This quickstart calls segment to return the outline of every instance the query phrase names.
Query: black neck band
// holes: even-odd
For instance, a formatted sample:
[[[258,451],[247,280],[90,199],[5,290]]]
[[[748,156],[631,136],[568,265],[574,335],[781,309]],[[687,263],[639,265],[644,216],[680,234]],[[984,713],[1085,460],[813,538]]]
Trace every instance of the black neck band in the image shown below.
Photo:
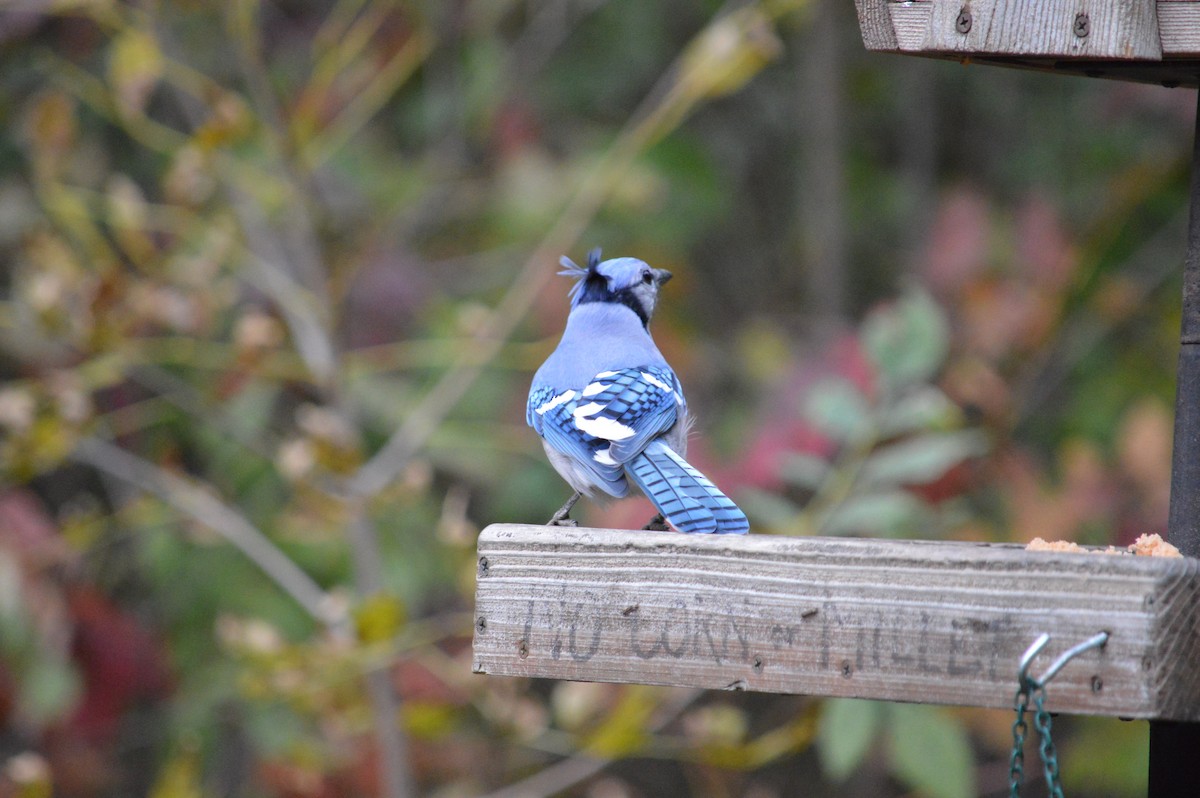
[[[608,291],[605,280],[593,281],[589,279],[583,289],[578,301],[578,305],[600,302],[609,302],[626,306],[638,316],[644,328],[648,328],[649,319],[641,304],[629,288],[614,292]]]

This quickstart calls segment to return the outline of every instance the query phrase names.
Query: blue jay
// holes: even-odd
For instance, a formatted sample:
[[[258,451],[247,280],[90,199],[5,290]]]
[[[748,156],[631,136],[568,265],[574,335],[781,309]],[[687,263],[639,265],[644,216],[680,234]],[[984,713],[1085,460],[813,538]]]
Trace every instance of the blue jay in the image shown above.
[[[651,338],[648,327],[661,288],[673,275],[635,258],[617,258],[601,262],[599,248],[590,252],[586,269],[563,256],[564,275],[578,280],[570,291],[571,309],[561,343],[535,374],[528,398],[526,420],[540,435],[550,463],[575,491],[548,523],[555,525],[575,525],[568,514],[581,495],[601,500],[628,496],[631,482],[648,497],[660,513],[646,528],[665,529],[664,522],[686,533],[746,533],[748,522],[739,507],[685,460],[688,414],[680,383]]]

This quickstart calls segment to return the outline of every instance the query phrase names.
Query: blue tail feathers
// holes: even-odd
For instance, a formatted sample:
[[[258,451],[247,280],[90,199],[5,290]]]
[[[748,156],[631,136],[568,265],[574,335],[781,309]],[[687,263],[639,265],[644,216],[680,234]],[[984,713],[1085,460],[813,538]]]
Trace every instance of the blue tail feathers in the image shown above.
[[[685,533],[747,533],[749,526],[746,517],[733,501],[723,494],[715,485],[672,450],[661,439],[652,441],[643,452],[626,465],[627,473],[671,525]]]

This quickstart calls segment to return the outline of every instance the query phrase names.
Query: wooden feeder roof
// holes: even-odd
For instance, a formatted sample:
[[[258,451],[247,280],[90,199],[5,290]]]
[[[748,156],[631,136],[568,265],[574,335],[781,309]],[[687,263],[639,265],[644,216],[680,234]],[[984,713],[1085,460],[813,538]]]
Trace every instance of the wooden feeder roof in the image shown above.
[[[1200,87],[1200,0],[965,0],[855,0],[864,45],[871,51],[905,53],[941,58],[1177,86]]]

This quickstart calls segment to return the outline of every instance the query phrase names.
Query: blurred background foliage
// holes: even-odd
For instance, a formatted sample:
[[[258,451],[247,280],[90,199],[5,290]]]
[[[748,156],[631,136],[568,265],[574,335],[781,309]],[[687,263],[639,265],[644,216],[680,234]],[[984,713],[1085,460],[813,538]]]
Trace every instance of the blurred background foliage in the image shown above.
[[[545,519],[567,494],[521,419],[529,375],[553,345],[567,308],[555,260],[598,244],[677,273],[653,329],[700,414],[694,461],[746,507],[758,532],[1122,543],[1165,528],[1192,93],[863,53],[849,2],[576,0],[257,2],[30,0],[0,5],[0,425],[0,796],[39,796],[719,796],[1006,795],[1010,715],[1004,712],[472,677],[470,657],[474,533],[485,523]],[[1070,794],[1142,795],[1147,761],[1145,723],[1063,718],[1055,726]],[[634,500],[582,513],[586,523],[640,527],[649,505]]]

